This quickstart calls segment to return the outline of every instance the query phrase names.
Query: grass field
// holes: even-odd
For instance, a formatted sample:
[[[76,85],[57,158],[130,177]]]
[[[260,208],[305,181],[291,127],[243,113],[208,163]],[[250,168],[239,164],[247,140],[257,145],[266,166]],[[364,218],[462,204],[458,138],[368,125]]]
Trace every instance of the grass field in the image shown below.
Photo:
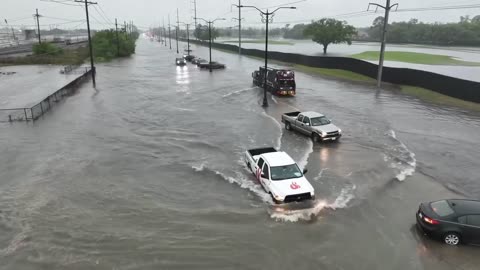
[[[269,44],[276,45],[294,45],[294,43],[286,41],[274,40],[270,40],[269,38]],[[242,40],[242,43],[248,44],[249,43],[260,44],[264,44],[266,40],[262,39],[258,39],[260,40]],[[222,43],[237,43],[238,45],[238,40],[231,40],[227,41],[223,41]]]
[[[431,65],[444,65],[467,66],[480,66],[480,63],[474,62],[461,61],[449,56],[420,53],[408,52],[392,51],[385,53],[385,60],[388,61],[404,62],[409,63]],[[352,55],[351,57],[364,60],[369,60],[374,61],[379,59],[379,51],[368,51],[358,54]]]
[[[373,79],[364,75],[356,73],[349,71],[337,69],[333,69],[317,68],[300,65],[294,65],[295,69],[303,72],[314,73],[325,76],[329,77],[333,77],[338,79],[351,80],[349,81],[361,82],[374,83],[377,81]]]

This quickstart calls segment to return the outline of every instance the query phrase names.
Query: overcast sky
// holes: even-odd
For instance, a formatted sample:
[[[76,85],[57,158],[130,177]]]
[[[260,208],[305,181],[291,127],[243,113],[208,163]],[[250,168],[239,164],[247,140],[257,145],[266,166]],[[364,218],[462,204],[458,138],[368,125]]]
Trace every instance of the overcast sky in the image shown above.
[[[176,9],[179,8],[180,21],[191,22],[193,15],[193,0],[96,0],[99,4],[90,8],[92,27],[96,29],[109,27],[106,20],[113,22],[116,17],[120,22],[133,20],[135,24],[143,28],[161,24],[164,18],[166,22],[169,13],[173,24],[176,20]],[[283,26],[288,23],[293,24],[329,16],[345,20],[356,26],[369,26],[375,17],[383,14],[381,10],[376,14],[341,16],[336,15],[365,11],[370,0],[308,0],[304,1],[294,0],[242,0],[242,5],[254,5],[260,7],[269,7],[294,2],[299,2],[291,5],[297,6],[297,10],[279,10],[274,19],[275,26]],[[0,19],[0,27],[5,26],[4,18],[8,20],[9,24],[17,26],[23,25],[27,27],[32,27],[34,23],[33,14],[38,7],[40,15],[46,16],[39,19],[43,29],[47,29],[55,25],[61,28],[84,28],[85,10],[81,7],[50,2],[49,1],[67,2],[74,5],[74,0],[1,0]],[[220,17],[226,18],[226,21],[218,22],[215,26],[234,26],[239,24],[231,19],[238,16],[238,10],[232,4],[238,4],[238,0],[197,0],[197,16],[207,19],[214,19]],[[421,21],[432,22],[449,22],[458,21],[461,15],[480,15],[480,8],[473,9],[391,13],[391,21],[409,20],[411,18],[417,18]],[[401,0],[395,1],[391,3],[400,3],[399,9],[404,9],[458,5],[480,4],[480,0],[467,1],[463,0]],[[241,9],[245,27],[251,26],[262,27],[261,18],[256,10]],[[378,0],[381,4],[385,5],[385,0]],[[101,16],[102,10],[106,14]]]

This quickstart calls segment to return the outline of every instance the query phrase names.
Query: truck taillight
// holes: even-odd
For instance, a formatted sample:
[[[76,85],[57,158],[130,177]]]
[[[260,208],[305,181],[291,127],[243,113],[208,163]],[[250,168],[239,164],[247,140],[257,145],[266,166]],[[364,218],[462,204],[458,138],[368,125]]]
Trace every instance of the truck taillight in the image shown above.
[[[430,224],[434,225],[438,225],[440,222],[438,220],[432,219],[428,217],[425,216],[424,219],[424,221]]]

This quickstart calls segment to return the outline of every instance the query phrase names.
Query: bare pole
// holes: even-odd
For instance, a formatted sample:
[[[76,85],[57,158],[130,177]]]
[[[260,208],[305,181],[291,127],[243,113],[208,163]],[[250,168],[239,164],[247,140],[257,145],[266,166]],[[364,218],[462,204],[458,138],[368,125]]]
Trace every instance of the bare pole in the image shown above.
[[[93,51],[91,36],[90,25],[89,21],[88,4],[98,4],[94,2],[88,2],[87,0],[81,1],[83,0],[75,0],[75,2],[84,2],[85,4],[86,15],[87,23],[88,36],[89,48],[90,55],[91,69],[92,78],[93,86],[96,87],[96,82],[95,78],[96,72],[94,64]]]
[[[117,50],[117,58],[120,54],[120,45],[118,31],[118,27],[117,18],[115,18],[115,26],[116,34]]]
[[[179,11],[177,7],[177,20],[176,35],[176,44],[177,54],[179,54],[179,42],[178,38],[179,24],[180,23],[179,20]]]
[[[170,49],[172,49],[171,42],[171,32],[170,25],[171,27],[170,20],[170,15],[168,15],[168,33],[169,37]]]
[[[374,3],[369,3],[368,10],[370,9],[370,6],[375,6],[378,8],[376,9],[381,8],[385,10],[384,22],[383,27],[382,34],[381,47],[379,61],[377,80],[377,87],[380,88],[381,86],[383,75],[383,69],[384,65],[385,53],[387,38],[388,25],[390,12],[393,7],[397,7],[398,9],[398,4],[391,5],[391,0],[386,0],[386,5],[384,6]]]
[[[36,14],[33,15],[36,17],[37,24],[38,34],[38,41],[40,45],[41,43],[41,35],[40,30],[39,17],[41,17],[41,15],[39,15],[38,10],[37,8],[36,10]]]
[[[167,37],[165,25],[165,21],[163,17],[163,25],[164,39],[164,44],[166,48],[167,45]]]
[[[197,21],[197,9],[196,0],[192,0],[194,1],[194,19],[195,25],[194,30],[195,32],[198,26]],[[198,41],[198,36],[197,39]]]

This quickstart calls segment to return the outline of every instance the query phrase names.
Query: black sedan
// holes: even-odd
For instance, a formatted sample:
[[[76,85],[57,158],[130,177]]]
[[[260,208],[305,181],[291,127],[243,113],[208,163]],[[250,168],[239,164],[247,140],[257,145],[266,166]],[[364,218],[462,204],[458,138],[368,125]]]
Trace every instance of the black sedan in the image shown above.
[[[192,55],[185,55],[184,58],[186,61],[191,62],[192,62],[192,60],[196,57]]]
[[[217,62],[214,62],[208,63],[208,61],[204,63],[203,62],[198,64],[198,68],[199,67],[203,69],[224,69],[225,67],[225,65]]]
[[[420,204],[419,208],[416,214],[417,226],[423,230],[428,235],[440,239],[446,244],[455,246],[461,243],[480,245],[480,201],[472,200],[451,199],[425,203]]]

